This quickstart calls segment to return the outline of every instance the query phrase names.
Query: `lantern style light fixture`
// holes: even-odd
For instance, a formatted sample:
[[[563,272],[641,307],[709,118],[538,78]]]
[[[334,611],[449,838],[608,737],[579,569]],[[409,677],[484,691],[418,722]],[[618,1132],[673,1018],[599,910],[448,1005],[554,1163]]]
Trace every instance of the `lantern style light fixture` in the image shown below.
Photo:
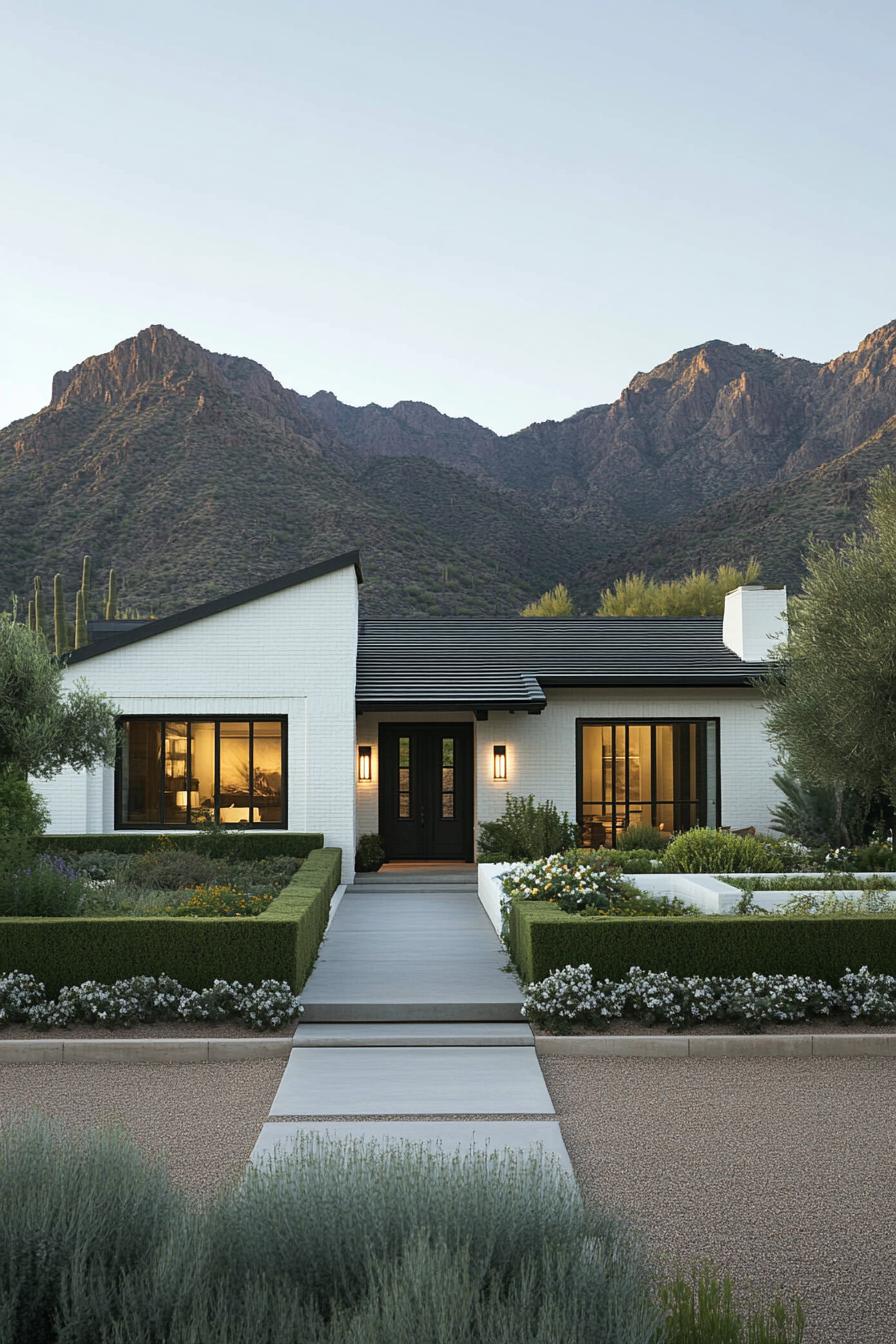
[[[372,749],[370,745],[359,745],[358,750],[358,779],[362,782],[369,782],[372,777]]]
[[[505,781],[507,778],[507,760],[506,745],[502,744],[498,745],[493,746],[493,776],[496,781]]]

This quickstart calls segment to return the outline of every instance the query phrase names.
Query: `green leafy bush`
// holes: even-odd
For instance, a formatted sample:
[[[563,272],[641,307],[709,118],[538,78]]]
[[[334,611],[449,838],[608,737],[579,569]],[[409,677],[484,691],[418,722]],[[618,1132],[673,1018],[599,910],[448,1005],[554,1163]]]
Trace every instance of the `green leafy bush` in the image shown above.
[[[740,873],[781,871],[797,865],[798,859],[791,846],[767,837],[739,835],[710,828],[695,828],[677,835],[663,853],[663,866],[666,871],[697,873]]]
[[[653,851],[662,851],[670,841],[671,837],[657,827],[650,825],[631,825],[617,835],[616,848],[622,851],[642,850]]]
[[[11,768],[0,768],[0,836],[15,834],[36,837],[43,834],[49,819],[49,815],[44,800],[34,791],[25,775]]]
[[[381,836],[373,832],[360,837],[355,859],[356,871],[363,872],[375,871],[380,868],[385,859],[385,851]]]
[[[618,1218],[585,1207],[573,1183],[553,1164],[494,1152],[448,1155],[419,1148],[383,1149],[355,1140],[339,1142],[305,1134],[293,1151],[253,1170],[209,1203],[192,1200],[122,1138],[88,1132],[74,1138],[42,1123],[4,1127],[0,1141],[0,1297],[4,1344],[223,1344],[362,1344],[488,1344],[512,1340],[514,1344],[657,1344],[664,1312],[656,1296],[652,1273],[638,1241]]]
[[[28,916],[35,917],[70,916],[79,913],[84,892],[84,886],[78,875],[59,856],[37,855],[27,860],[27,866],[11,867],[0,870],[0,917]]]
[[[478,850],[480,861],[517,861],[542,858],[572,849],[578,842],[577,826],[571,822],[567,813],[560,813],[552,800],[536,803],[533,795],[519,796],[507,794],[503,814],[496,821],[481,823],[479,833]]]
[[[864,837],[870,809],[868,799],[857,792],[842,786],[837,788],[806,783],[787,769],[774,774],[774,782],[781,796],[771,814],[772,829],[809,847],[830,847],[860,843]]]

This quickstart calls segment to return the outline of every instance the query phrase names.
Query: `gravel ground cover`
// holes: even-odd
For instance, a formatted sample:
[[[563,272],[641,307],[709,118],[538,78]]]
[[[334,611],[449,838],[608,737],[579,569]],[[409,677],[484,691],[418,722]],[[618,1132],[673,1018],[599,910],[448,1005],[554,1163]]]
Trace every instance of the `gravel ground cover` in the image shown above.
[[[731,1272],[735,1281],[766,1297],[777,1291],[801,1296],[809,1320],[805,1344],[893,1344],[896,1271],[896,1170],[893,1141],[896,1113],[896,1059],[578,1059],[544,1058],[540,1060],[584,1196],[622,1210],[641,1228],[654,1252],[671,1266],[705,1256]]]
[[[146,1151],[163,1157],[175,1181],[199,1195],[241,1174],[268,1113],[283,1072],[282,1059],[194,1065],[113,1064],[65,1066],[53,1065],[0,1065],[0,1125],[34,1110],[74,1128],[113,1126],[123,1130]]]

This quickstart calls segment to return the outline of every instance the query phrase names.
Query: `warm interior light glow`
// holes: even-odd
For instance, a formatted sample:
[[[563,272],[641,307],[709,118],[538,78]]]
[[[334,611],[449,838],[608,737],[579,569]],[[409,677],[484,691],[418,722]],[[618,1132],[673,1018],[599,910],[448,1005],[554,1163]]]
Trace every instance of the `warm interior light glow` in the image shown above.
[[[186,790],[179,790],[176,794],[176,806],[181,809],[186,809],[187,806],[188,794]],[[198,790],[191,790],[189,794],[189,804],[192,809],[198,809],[199,805],[199,794]]]
[[[494,779],[503,781],[507,779],[507,757],[505,745],[495,745],[493,749],[493,765]]]
[[[369,746],[358,746],[358,779],[363,782],[367,782],[371,780],[372,754],[372,748]]]

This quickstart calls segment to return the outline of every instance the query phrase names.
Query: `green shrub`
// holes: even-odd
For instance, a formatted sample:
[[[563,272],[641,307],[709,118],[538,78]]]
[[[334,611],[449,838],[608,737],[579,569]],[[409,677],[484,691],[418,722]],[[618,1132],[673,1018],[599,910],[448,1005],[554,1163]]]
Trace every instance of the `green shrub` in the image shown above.
[[[27,865],[0,870],[0,917],[43,917],[75,915],[79,912],[84,891],[84,886],[78,875],[58,856],[36,855],[27,859]]]
[[[753,1308],[743,1312],[736,1305],[731,1280],[727,1275],[722,1277],[710,1266],[701,1266],[689,1276],[680,1275],[662,1286],[661,1293],[665,1314],[664,1344],[800,1344],[804,1336],[805,1318],[799,1301],[789,1307],[777,1297],[769,1307]]]
[[[479,832],[478,849],[480,861],[515,861],[543,858],[572,849],[578,842],[577,828],[570,820],[567,813],[560,814],[553,801],[536,803],[532,794],[525,797],[507,794],[503,814],[496,821],[481,823]]]
[[[49,820],[49,813],[43,800],[34,790],[25,776],[12,768],[0,768],[0,835],[17,834],[33,837],[42,835]]]
[[[896,851],[892,843],[877,840],[859,846],[853,850],[853,868],[858,871],[867,871],[892,872],[896,871]]]
[[[639,1243],[619,1219],[585,1206],[572,1182],[553,1164],[498,1153],[450,1155],[407,1146],[386,1151],[357,1140],[337,1142],[306,1134],[291,1152],[248,1174],[209,1203],[190,1201],[122,1138],[91,1134],[74,1139],[44,1125],[9,1126],[1,1136],[0,1323],[4,1344],[275,1344],[301,1340],[305,1344],[508,1344],[656,1344],[664,1312],[655,1297],[653,1278]]]
[[[771,815],[771,824],[773,829],[809,847],[822,847],[826,849],[836,846],[860,843],[866,832],[870,807],[869,800],[854,790],[844,787],[836,788],[804,782],[787,769],[774,774],[773,781],[781,796]]]
[[[385,850],[380,834],[369,833],[360,837],[355,859],[356,871],[363,872],[375,871],[380,868],[385,859]]]
[[[618,860],[621,870],[624,874],[650,873],[660,870],[657,861],[659,857],[657,851],[650,849],[635,849],[626,851],[618,851]],[[613,853],[617,851],[609,851]]]
[[[167,832],[163,835],[140,832],[117,832],[101,835],[54,835],[43,838],[42,848],[48,852],[65,853],[85,853],[96,849],[100,840],[103,851],[124,854],[138,854],[165,845],[183,851],[208,852],[209,846],[216,842],[208,833],[198,829],[190,832]],[[272,856],[287,856],[302,858],[323,847],[324,838],[322,834],[281,831],[254,831],[246,826],[232,829],[223,828],[227,837],[226,857],[233,859],[256,859]]]
[[[526,984],[541,980],[561,967],[589,963],[598,979],[622,980],[632,966],[679,976],[743,976],[754,972],[802,975],[836,982],[846,966],[867,966],[874,972],[896,974],[896,916],[883,914],[838,916],[716,915],[657,918],[582,919],[565,913],[546,903],[514,901],[508,916],[508,934],[512,958]]]
[[[640,850],[659,851],[663,850],[672,838],[657,827],[650,825],[631,825],[618,834],[616,844],[617,849],[624,851],[633,850]]]
[[[678,835],[667,847],[663,856],[663,866],[667,871],[697,873],[738,873],[783,871],[787,866],[786,859],[795,860],[790,847],[766,837],[744,836],[710,828],[694,828]]]
[[[0,1128],[0,1335],[6,1344],[48,1344],[63,1337],[72,1344],[91,1344],[105,1337],[122,1292],[117,1283],[153,1264],[171,1235],[189,1236],[189,1221],[184,1197],[176,1194],[159,1163],[150,1161],[118,1136],[89,1130],[65,1132],[36,1118]],[[93,1282],[100,1291],[91,1292]]]
[[[54,919],[7,918],[0,921],[0,970],[15,969],[34,974],[54,995],[62,986],[97,980],[106,983],[136,975],[169,974],[190,988],[201,989],[219,978],[257,984],[267,979],[285,980],[294,990],[302,987],[313,964],[328,919],[330,899],[340,880],[341,854],[338,848],[313,850],[283,892],[255,919],[150,917],[142,919],[86,916]]]

